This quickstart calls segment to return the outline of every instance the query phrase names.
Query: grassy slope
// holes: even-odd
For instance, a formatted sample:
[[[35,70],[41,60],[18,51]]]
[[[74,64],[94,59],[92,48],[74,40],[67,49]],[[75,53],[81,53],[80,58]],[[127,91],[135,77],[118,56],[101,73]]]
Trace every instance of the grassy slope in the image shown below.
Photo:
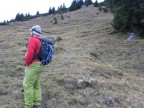
[[[49,106],[49,108],[106,108],[110,107],[123,108],[143,108],[144,104],[144,83],[143,85],[144,77],[143,69],[144,65],[143,58],[144,51],[143,44],[143,40],[139,40],[128,42],[126,40],[127,34],[119,34],[109,35],[113,30],[111,26],[111,22],[113,17],[110,13],[105,13],[99,12],[96,8],[91,7],[72,12],[64,14],[64,20],[60,20],[60,15],[52,15],[31,20],[30,21],[13,23],[7,26],[0,26],[0,46],[1,50],[0,63],[0,104],[0,108],[22,108],[23,104],[23,100],[22,83],[23,78],[24,64],[23,57],[26,50],[25,45],[29,36],[29,32],[28,29],[32,26],[36,24],[40,24],[44,31],[51,31],[53,34],[43,34],[44,36],[53,38],[54,36],[62,38],[62,41],[58,42],[55,47],[55,54],[52,63],[45,67],[45,72],[42,77],[43,107],[46,108]],[[83,79],[86,80],[92,80],[92,83],[88,84],[78,84],[78,81]],[[58,24],[53,25],[52,21],[55,16],[58,20]],[[100,14],[95,14],[98,12]]]

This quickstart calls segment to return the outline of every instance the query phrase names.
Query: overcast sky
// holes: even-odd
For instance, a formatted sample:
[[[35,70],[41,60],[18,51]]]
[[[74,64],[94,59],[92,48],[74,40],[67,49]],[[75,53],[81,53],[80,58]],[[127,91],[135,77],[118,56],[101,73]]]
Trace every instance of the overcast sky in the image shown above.
[[[30,13],[30,15],[35,15],[38,10],[40,13],[44,13],[48,12],[48,11],[50,7],[51,5],[51,7],[55,7],[57,10],[57,7],[64,3],[67,6],[65,7],[69,7],[71,4],[73,0],[1,0],[0,13],[0,22],[3,22],[5,20],[9,20],[14,19],[17,13],[24,13],[22,14]],[[99,2],[105,1],[103,0],[97,0]],[[95,0],[91,0],[94,2],[97,1]]]

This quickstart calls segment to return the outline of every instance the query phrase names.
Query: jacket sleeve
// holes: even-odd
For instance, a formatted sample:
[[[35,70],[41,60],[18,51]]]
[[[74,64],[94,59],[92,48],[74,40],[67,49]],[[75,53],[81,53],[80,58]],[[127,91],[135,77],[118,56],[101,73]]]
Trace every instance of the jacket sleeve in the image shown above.
[[[27,53],[25,57],[25,61],[26,60],[25,62],[27,68],[32,62],[35,51],[36,47],[35,43],[34,38],[30,38],[28,44],[29,42],[27,49]]]

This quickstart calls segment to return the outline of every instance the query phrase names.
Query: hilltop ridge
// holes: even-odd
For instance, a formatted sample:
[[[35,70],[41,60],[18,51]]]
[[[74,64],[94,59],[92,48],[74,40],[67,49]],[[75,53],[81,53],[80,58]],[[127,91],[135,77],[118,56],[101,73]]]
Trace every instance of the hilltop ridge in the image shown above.
[[[0,73],[0,96],[3,98],[0,98],[0,104],[1,108],[23,108],[23,90],[22,85],[24,66],[24,62],[23,57],[26,50],[25,45],[29,37],[29,30],[33,25],[37,24],[41,25],[43,31],[46,31],[41,35],[44,37],[54,38],[54,37],[63,39],[55,44],[55,51],[52,63],[44,67],[45,71],[42,77],[42,84],[43,108],[112,108],[136,108],[143,108],[144,104],[144,88],[143,83],[144,79],[143,66],[144,65],[143,60],[144,49],[143,46],[144,45],[143,40],[138,39],[128,43],[126,39],[128,34],[119,33],[111,35],[110,34],[113,30],[111,23],[114,16],[110,13],[105,13],[92,6],[87,7],[79,10],[62,14],[51,15],[44,17],[38,17],[38,18],[23,22],[14,22],[9,25],[4,26],[0,26],[0,45],[1,51],[0,62],[1,60],[0,68],[1,66]],[[55,18],[57,19],[57,24],[54,24]],[[63,15],[63,19],[61,19],[61,15]],[[50,34],[45,32],[51,32]]]

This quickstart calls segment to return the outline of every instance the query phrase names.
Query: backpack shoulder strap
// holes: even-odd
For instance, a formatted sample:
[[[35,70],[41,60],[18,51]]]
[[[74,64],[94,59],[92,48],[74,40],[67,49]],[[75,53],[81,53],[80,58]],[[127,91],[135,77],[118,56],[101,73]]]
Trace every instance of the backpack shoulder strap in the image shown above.
[[[41,42],[41,37],[33,37],[39,39]]]
[[[40,54],[35,53],[33,59],[33,60],[38,59],[39,59],[38,55]],[[33,38],[38,38],[36,39],[40,40],[41,43],[41,38],[37,37],[36,37]]]

